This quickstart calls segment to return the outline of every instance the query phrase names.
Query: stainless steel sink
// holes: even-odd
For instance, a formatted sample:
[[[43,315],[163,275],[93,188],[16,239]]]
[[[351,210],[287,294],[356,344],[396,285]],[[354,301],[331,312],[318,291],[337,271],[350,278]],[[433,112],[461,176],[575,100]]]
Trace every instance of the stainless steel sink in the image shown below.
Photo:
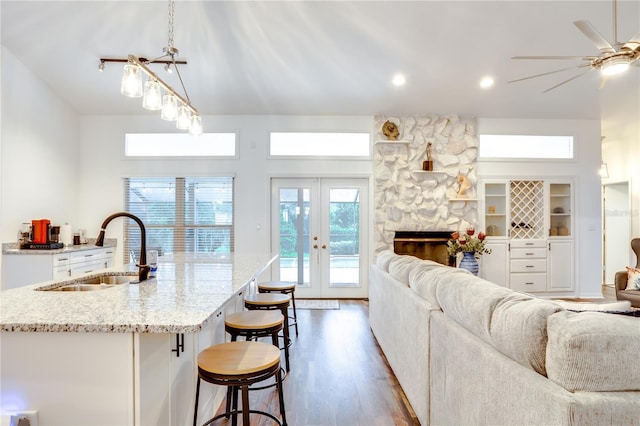
[[[137,276],[115,275],[105,275],[101,276],[83,280],[78,284],[87,285],[114,285],[128,283],[135,279]]]
[[[79,283],[77,284],[72,284],[66,285],[52,289],[52,291],[90,291],[101,290],[114,287],[114,285],[96,284],[91,284]]]
[[[53,285],[38,288],[35,290],[44,291],[90,291],[103,290],[115,287],[118,285],[129,283],[137,279],[137,275],[114,275],[112,273],[80,279],[67,281]]]

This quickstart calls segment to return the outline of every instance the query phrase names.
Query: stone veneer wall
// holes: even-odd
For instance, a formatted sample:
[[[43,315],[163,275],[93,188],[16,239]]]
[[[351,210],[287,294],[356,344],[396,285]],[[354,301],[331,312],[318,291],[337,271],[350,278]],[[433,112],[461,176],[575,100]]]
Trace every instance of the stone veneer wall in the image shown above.
[[[476,168],[478,147],[476,119],[462,119],[455,115],[441,116],[437,115],[398,117],[379,116],[374,116],[374,171],[375,187],[374,198],[375,218],[374,231],[375,253],[385,249],[393,249],[393,239],[396,231],[447,231],[464,230],[470,226],[477,226],[478,220],[476,192],[477,180]],[[397,142],[388,141],[381,131],[383,123],[388,120],[394,122],[398,127],[400,134]],[[468,200],[456,198],[459,187],[457,177],[461,174],[467,176],[473,186],[467,195]],[[422,163],[426,158],[426,147],[428,142],[432,142],[433,173],[422,173]]]

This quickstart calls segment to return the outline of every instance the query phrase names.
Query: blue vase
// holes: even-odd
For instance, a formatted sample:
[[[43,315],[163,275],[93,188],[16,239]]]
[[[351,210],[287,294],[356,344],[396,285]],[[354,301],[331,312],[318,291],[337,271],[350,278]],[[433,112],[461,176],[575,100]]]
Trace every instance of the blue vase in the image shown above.
[[[477,276],[479,271],[479,266],[476,258],[473,252],[463,252],[463,257],[459,265],[459,267],[467,270],[473,274]]]

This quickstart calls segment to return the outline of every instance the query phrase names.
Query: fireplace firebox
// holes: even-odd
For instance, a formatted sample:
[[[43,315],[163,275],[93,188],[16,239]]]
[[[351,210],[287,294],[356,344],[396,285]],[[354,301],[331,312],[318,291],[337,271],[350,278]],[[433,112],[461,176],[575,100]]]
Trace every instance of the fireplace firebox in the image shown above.
[[[453,231],[396,231],[394,239],[394,253],[401,254],[411,255],[423,259],[432,260],[448,266],[455,266],[455,257],[450,257],[447,251],[447,243],[450,239]]]

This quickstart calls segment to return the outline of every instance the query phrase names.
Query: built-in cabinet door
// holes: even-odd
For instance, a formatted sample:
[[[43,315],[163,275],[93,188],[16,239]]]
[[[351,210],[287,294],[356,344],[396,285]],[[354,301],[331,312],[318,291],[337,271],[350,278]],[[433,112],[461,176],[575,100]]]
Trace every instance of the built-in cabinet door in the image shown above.
[[[548,257],[549,267],[549,291],[569,291],[574,289],[574,266],[573,241],[549,241],[549,253]]]
[[[508,259],[508,243],[505,241],[495,241],[489,240],[485,246],[486,248],[491,250],[491,254],[485,254],[481,257],[480,264],[480,276],[485,279],[496,284],[507,287],[509,286],[509,279],[508,262],[505,260]]]
[[[188,424],[193,415],[194,397],[195,383],[196,377],[194,373],[197,369],[197,335],[191,334],[180,333],[169,335],[171,348],[170,359],[170,387],[171,425]]]

